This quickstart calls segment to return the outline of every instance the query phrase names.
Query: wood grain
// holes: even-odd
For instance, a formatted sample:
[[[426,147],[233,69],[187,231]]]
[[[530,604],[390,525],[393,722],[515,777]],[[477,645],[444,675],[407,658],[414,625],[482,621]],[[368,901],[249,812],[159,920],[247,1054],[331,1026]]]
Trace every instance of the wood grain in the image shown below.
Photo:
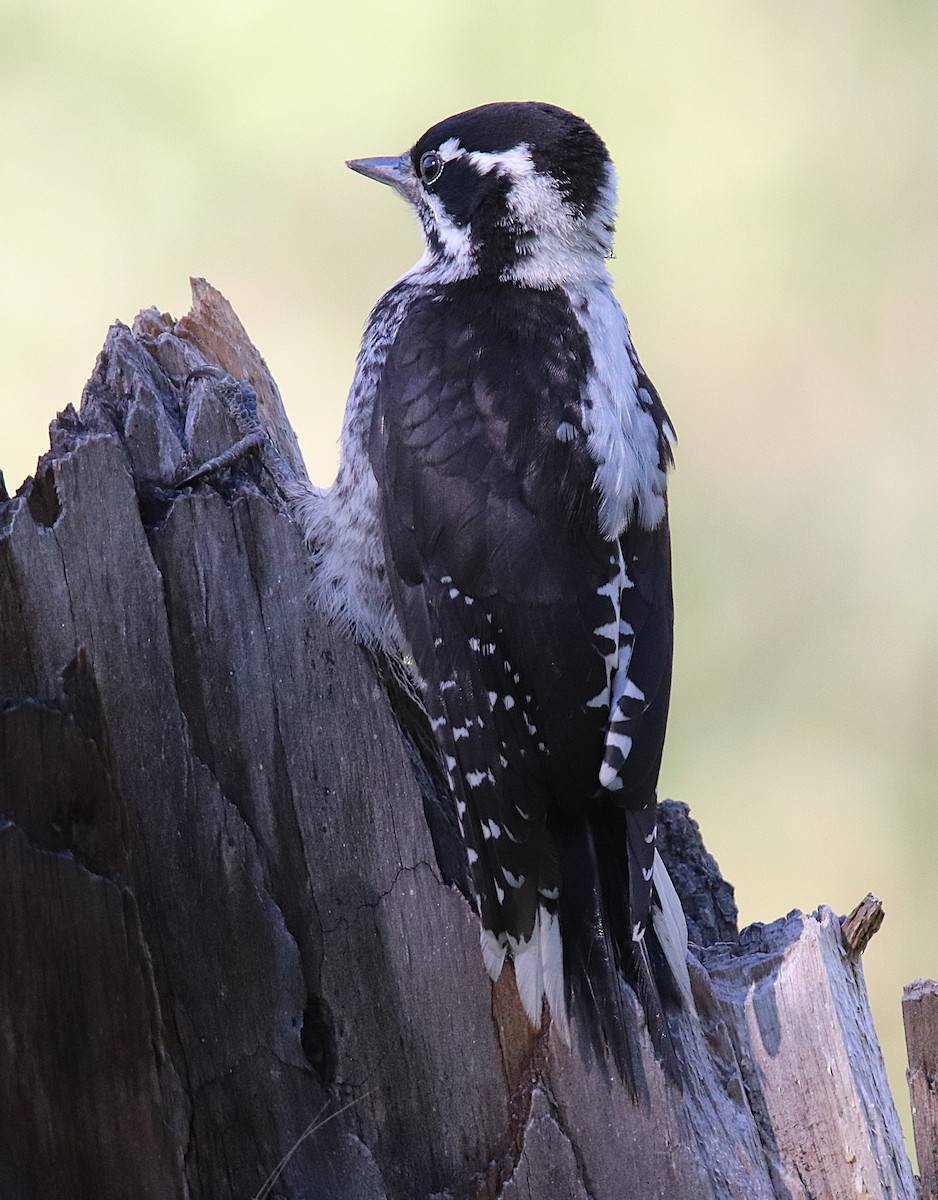
[[[908,1054],[908,1077],[914,1134],[921,1180],[922,1200],[938,1200],[938,980],[917,980],[905,987],[902,1002],[903,1017]]]
[[[18,497],[0,500],[0,1192],[5,1200],[247,1200],[295,1146],[271,1195],[306,1200],[586,1200],[743,1200],[916,1195],[866,1002],[861,965],[847,962],[837,920],[826,911],[736,933],[734,899],[683,805],[664,807],[662,846],[686,903],[697,957],[691,966],[699,1017],[679,1023],[684,1090],[669,1086],[646,1045],[643,1096],[637,1105],[574,1033],[573,1046],[525,1024],[509,968],[494,990],[482,968],[478,930],[446,842],[447,809],[376,663],[322,622],[307,604],[307,553],[281,498],[254,456],[181,491],[173,485],[189,462],[223,453],[239,436],[221,381],[199,373],[213,365],[251,381],[260,394],[266,368],[222,296],[199,284],[194,311],[179,323],[152,311],[111,330],[81,401],[52,424],[50,450]],[[291,457],[275,384],[259,410],[302,483],[302,459]]]

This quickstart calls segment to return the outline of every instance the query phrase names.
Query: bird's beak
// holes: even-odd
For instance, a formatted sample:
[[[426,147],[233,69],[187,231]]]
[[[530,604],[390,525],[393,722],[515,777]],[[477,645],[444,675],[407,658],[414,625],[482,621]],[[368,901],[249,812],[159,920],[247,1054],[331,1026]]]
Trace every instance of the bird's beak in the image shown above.
[[[347,161],[346,165],[354,171],[367,177],[389,185],[407,199],[413,200],[416,189],[416,181],[409,152],[397,157],[374,157]]]

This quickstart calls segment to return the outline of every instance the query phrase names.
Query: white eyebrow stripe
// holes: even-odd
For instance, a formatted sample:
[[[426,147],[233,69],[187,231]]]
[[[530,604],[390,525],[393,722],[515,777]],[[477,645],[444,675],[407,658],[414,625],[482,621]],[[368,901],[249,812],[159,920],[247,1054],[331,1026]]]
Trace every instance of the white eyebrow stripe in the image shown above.
[[[451,137],[443,142],[440,146],[437,152],[445,163],[466,154],[457,137]]]
[[[503,168],[518,179],[533,173],[535,169],[528,144],[522,143],[517,146],[503,151],[493,152],[471,151],[466,154],[467,160],[484,174]]]

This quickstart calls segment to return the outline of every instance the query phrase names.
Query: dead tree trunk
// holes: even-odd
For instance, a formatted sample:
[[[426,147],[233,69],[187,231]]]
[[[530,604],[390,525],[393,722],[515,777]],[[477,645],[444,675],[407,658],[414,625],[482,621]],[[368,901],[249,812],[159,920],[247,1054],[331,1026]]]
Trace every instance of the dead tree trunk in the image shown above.
[[[191,374],[211,362],[255,382],[265,422],[293,470],[303,470],[296,444],[265,366],[218,294],[197,282],[195,311],[178,323],[152,312],[111,330],[77,413],[69,407],[51,426],[51,449],[17,497],[0,502],[0,1194],[7,1200],[245,1200],[258,1195],[311,1199],[692,1200],[917,1195],[867,1005],[861,966],[845,953],[839,919],[825,909],[736,933],[733,900],[681,805],[664,807],[662,847],[690,916],[699,1022],[684,1021],[680,1040],[687,1080],[683,1092],[667,1084],[649,1053],[638,1104],[587,1047],[528,1029],[508,969],[494,989],[483,971],[476,921],[459,889],[460,865],[438,860],[431,831],[445,817],[432,779],[367,654],[326,627],[307,604],[307,553],[260,463],[250,458],[193,489],[173,487],[186,466],[223,451],[237,437],[219,380]],[[276,1183],[263,1183],[291,1150]]]

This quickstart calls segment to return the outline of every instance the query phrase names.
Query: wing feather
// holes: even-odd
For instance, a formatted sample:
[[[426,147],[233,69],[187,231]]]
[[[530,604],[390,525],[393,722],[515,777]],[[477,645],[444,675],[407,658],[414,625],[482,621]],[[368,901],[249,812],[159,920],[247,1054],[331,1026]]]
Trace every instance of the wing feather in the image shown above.
[[[525,1010],[536,1023],[544,995],[563,1029],[566,1021],[561,938],[586,938],[573,956],[591,993],[601,984],[597,962],[628,974],[628,947],[643,938],[652,901],[656,783],[668,704],[672,634],[667,524],[651,531],[628,528],[618,543],[602,538],[595,470],[583,425],[585,382],[591,366],[589,345],[564,293],[489,285],[472,278],[413,303],[388,354],[376,394],[369,454],[379,490],[386,563],[397,615],[424,685],[427,708],[451,781],[483,929],[483,956],[494,978],[510,949]],[[588,869],[592,860],[619,898],[559,902],[563,859]],[[591,814],[610,800],[626,818],[609,822],[610,844],[589,849]],[[583,855],[558,853],[557,822],[584,830]],[[635,950],[641,987],[648,958],[642,943]],[[616,998],[607,1004],[611,1022],[622,1023]],[[593,875],[569,886],[600,887]],[[645,380],[647,404],[660,403]]]

